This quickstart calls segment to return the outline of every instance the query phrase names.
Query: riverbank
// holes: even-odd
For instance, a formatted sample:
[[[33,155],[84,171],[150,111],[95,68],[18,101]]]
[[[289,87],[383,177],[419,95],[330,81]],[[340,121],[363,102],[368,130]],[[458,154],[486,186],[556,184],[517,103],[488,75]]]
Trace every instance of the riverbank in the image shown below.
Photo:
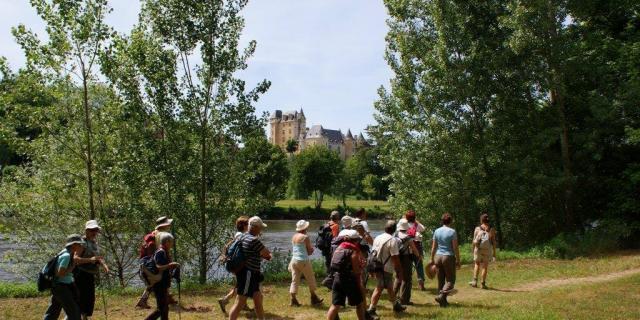
[[[346,201],[347,206],[344,208],[342,200],[334,199],[327,199],[323,201],[321,209],[315,208],[314,200],[294,200],[289,199],[276,202],[275,206],[260,213],[260,216],[266,219],[276,220],[277,219],[296,219],[326,220],[332,210],[337,210],[343,213],[347,211],[352,213],[363,207],[367,212],[369,219],[380,219],[399,215],[393,213],[390,205],[387,201],[375,200],[357,200],[355,199]]]
[[[611,255],[570,260],[530,259],[499,261],[491,266],[488,284],[490,290],[472,289],[466,283],[470,278],[472,265],[466,264],[459,270],[457,286],[458,293],[450,298],[451,308],[440,309],[433,300],[436,284],[433,280],[427,282],[427,292],[420,292],[414,284],[413,299],[415,305],[409,307],[403,319],[426,319],[437,318],[460,319],[476,318],[491,319],[623,319],[640,318],[640,267],[640,251],[624,251]],[[324,317],[331,297],[328,289],[320,288],[319,295],[326,300],[324,306],[316,308],[308,305],[309,296],[305,286],[301,289],[299,300],[304,304],[299,308],[288,307],[288,279],[264,284],[265,308],[269,319],[319,319]],[[195,286],[186,286],[182,292],[182,319],[225,319],[217,305],[216,298],[224,294],[228,286]],[[0,319],[40,319],[49,300],[46,296],[31,298],[0,298]],[[106,294],[108,320],[142,319],[149,311],[132,309],[139,291],[129,289],[123,292],[112,291]],[[385,319],[394,318],[388,302],[383,298],[377,312]],[[99,295],[94,319],[104,319],[102,299]],[[342,319],[356,319],[352,308],[340,314]],[[176,310],[172,310],[172,319],[177,317]]]

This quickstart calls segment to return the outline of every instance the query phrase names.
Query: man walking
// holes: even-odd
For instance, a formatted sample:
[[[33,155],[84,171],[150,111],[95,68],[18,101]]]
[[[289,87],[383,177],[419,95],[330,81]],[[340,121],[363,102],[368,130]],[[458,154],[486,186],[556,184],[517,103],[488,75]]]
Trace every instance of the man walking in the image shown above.
[[[81,254],[76,254],[74,258],[74,262],[77,266],[73,273],[75,282],[78,289],[79,297],[78,303],[83,320],[87,319],[93,315],[95,303],[95,285],[96,277],[99,273],[99,266],[102,266],[107,274],[109,269],[106,265],[103,258],[99,254],[99,248],[97,242],[97,236],[101,230],[96,220],[90,220],[85,223],[85,230],[83,249]]]
[[[327,275],[325,279],[322,282],[323,285],[331,289],[331,284],[332,280],[330,268],[331,260],[331,246],[332,240],[338,236],[340,229],[340,212],[333,210],[330,215],[330,220],[323,226],[321,231],[316,240],[316,246],[321,252],[325,260],[326,273]]]
[[[409,222],[403,218],[399,220],[397,228],[397,238],[399,239],[400,250],[399,248],[400,256],[400,262],[402,269],[401,277],[397,277],[394,286],[395,293],[400,296],[400,302],[404,305],[411,305],[411,292],[412,284],[413,262],[415,258],[423,259],[415,245],[414,240],[407,232],[409,229]]]
[[[376,308],[383,291],[386,289],[391,303],[395,312],[401,312],[405,310],[405,307],[401,305],[400,301],[396,299],[396,295],[393,289],[393,273],[395,269],[398,278],[402,278],[402,270],[399,257],[399,251],[400,249],[399,240],[392,235],[396,232],[397,225],[395,220],[388,220],[385,226],[385,232],[374,239],[371,255],[375,255],[374,258],[381,262],[383,266],[382,270],[375,272],[376,283],[376,287],[373,292],[371,298],[371,303],[367,312],[371,317],[377,317]]]
[[[272,256],[271,253],[258,238],[262,231],[267,225],[257,216],[249,218],[249,230],[246,234],[242,236],[242,248],[246,262],[245,266],[236,274],[236,282],[237,296],[234,304],[230,311],[229,319],[234,320],[238,318],[240,312],[246,304],[248,298],[253,299],[255,308],[256,317],[264,320],[263,296],[260,290],[260,282],[262,282],[264,277],[261,273],[261,259],[271,260]]]
[[[344,240],[338,247],[333,254],[331,264],[331,269],[334,274],[334,279],[332,287],[332,304],[327,313],[327,320],[333,320],[337,318],[340,307],[346,306],[347,299],[349,304],[356,307],[357,318],[360,320],[365,320],[365,309],[363,293],[364,289],[361,279],[361,273],[364,272],[362,259],[358,243],[361,239],[360,235],[354,230],[343,230]]]

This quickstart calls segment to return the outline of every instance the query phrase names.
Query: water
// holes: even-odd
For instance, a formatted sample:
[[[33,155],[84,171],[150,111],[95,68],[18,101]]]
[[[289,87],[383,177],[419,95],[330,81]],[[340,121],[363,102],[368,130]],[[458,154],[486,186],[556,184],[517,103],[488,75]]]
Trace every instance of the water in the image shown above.
[[[291,238],[295,232],[295,227],[297,220],[264,220],[268,226],[263,233],[262,240],[266,247],[271,250],[278,249],[287,253],[291,248]],[[7,282],[17,282],[26,280],[21,276],[7,271],[7,266],[4,261],[0,260],[0,281]],[[373,238],[383,232],[385,220],[368,220],[369,227]],[[0,259],[6,251],[20,248],[20,244],[16,244],[1,236],[0,237]],[[308,233],[313,243],[317,235],[318,229],[327,221],[319,220],[310,220],[310,225],[308,229]],[[315,249],[311,259],[317,259],[321,258],[321,253]],[[47,262],[42,262],[43,265]]]

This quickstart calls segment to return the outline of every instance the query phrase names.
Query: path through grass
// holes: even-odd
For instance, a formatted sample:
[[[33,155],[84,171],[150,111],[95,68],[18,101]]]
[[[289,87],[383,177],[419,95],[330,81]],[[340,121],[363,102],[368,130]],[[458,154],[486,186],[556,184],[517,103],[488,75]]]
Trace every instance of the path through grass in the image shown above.
[[[458,293],[450,298],[451,308],[440,309],[433,300],[435,289],[435,281],[427,282],[427,292],[413,291],[414,306],[410,306],[405,314],[395,315],[391,312],[389,301],[381,300],[378,311],[382,319],[432,319],[436,318],[461,319],[640,319],[640,252],[636,251],[596,258],[582,258],[568,261],[535,259],[499,262],[493,265],[488,283],[490,290],[473,289],[467,285],[472,268],[468,264],[459,270],[457,283]],[[304,305],[299,308],[288,307],[288,282],[264,285],[267,315],[271,319],[323,319],[328,305],[316,308],[308,306],[308,293],[303,289],[299,299]],[[182,319],[225,319],[217,307],[216,299],[226,288],[211,289],[194,292],[183,292],[183,303],[190,311],[182,313]],[[30,298],[26,299],[0,299],[0,319],[41,319],[47,304],[47,298]],[[137,297],[133,295],[108,296],[109,320],[132,319],[142,319],[149,311],[132,309]],[[352,308],[341,313],[341,319],[356,319]],[[98,308],[93,319],[104,319],[100,303],[101,299],[97,297]],[[319,292],[326,302],[330,301],[330,292],[322,287]],[[177,319],[177,313],[172,310],[171,319]]]

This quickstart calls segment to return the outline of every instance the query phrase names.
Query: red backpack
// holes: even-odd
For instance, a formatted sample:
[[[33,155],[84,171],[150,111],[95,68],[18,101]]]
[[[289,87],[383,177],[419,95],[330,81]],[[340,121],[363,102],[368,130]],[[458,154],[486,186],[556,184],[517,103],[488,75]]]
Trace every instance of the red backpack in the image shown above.
[[[144,236],[143,241],[140,248],[140,258],[142,258],[150,256],[156,251],[156,245],[155,234],[152,232]]]
[[[413,225],[409,227],[409,228],[406,232],[409,237],[414,238],[416,237],[417,231],[417,223],[413,223]]]

